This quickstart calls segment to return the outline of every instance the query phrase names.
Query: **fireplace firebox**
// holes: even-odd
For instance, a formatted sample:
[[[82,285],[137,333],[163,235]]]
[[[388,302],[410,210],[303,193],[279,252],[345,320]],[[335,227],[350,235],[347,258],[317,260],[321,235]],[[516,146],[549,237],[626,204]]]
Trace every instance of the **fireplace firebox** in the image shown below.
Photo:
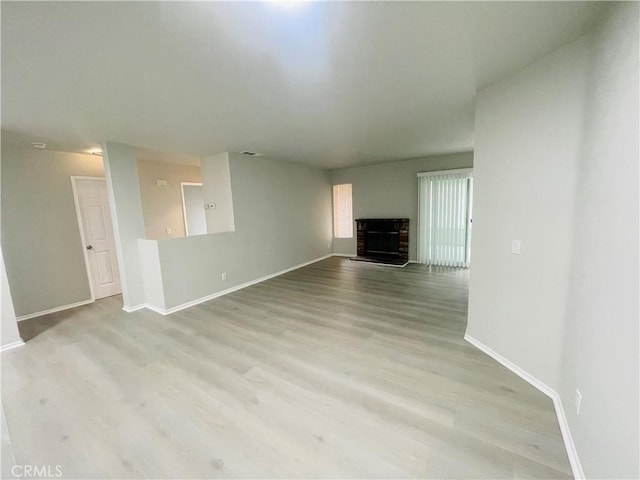
[[[408,262],[409,218],[394,218],[392,219],[357,219],[357,256],[350,260],[387,264],[399,266],[405,266]]]

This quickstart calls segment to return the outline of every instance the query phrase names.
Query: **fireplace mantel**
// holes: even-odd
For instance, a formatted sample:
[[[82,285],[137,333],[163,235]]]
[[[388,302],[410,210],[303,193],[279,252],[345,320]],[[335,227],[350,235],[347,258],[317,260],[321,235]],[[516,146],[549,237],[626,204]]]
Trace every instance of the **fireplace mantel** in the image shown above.
[[[357,231],[357,256],[350,260],[378,263],[399,266],[405,266],[408,261],[409,218],[366,218],[364,219],[356,219]]]

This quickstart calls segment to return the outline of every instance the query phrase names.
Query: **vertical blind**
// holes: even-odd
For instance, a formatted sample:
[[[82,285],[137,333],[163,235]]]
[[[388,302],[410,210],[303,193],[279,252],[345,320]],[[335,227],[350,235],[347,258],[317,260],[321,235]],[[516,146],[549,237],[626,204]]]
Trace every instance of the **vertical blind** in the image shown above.
[[[339,184],[333,186],[333,211],[334,237],[339,238],[353,238],[353,224],[352,201],[352,184]]]
[[[468,267],[470,260],[470,242],[472,183],[472,171],[468,169],[447,171],[418,173],[419,193],[419,211],[418,252],[419,262],[430,265],[457,267]]]

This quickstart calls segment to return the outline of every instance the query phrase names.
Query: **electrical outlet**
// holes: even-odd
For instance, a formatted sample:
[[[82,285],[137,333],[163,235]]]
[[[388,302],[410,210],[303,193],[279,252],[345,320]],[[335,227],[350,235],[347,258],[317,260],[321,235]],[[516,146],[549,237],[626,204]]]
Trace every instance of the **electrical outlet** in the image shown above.
[[[166,228],[166,233],[167,235],[171,235],[172,233],[172,229],[169,227]]]
[[[327,247],[329,249],[331,249],[331,242],[328,242]]]
[[[580,413],[582,398],[582,397],[581,393],[579,389],[576,389],[575,399],[575,403],[576,415],[579,415]]]
[[[221,274],[221,278],[223,281],[227,280],[227,274],[226,272],[222,272]]]

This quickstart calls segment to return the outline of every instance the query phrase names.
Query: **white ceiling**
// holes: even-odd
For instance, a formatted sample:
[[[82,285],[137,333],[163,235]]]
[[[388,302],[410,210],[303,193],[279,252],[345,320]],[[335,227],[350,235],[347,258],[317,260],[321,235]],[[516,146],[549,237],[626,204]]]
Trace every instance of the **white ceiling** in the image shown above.
[[[603,7],[599,2],[429,2],[363,2],[279,4],[274,2],[236,3],[2,2],[2,119],[3,141],[28,144],[39,140],[58,150],[82,151],[109,139],[157,151],[199,156],[224,151],[253,150],[275,158],[328,167],[362,164],[473,149],[474,95],[478,90],[528,64],[586,32]]]

